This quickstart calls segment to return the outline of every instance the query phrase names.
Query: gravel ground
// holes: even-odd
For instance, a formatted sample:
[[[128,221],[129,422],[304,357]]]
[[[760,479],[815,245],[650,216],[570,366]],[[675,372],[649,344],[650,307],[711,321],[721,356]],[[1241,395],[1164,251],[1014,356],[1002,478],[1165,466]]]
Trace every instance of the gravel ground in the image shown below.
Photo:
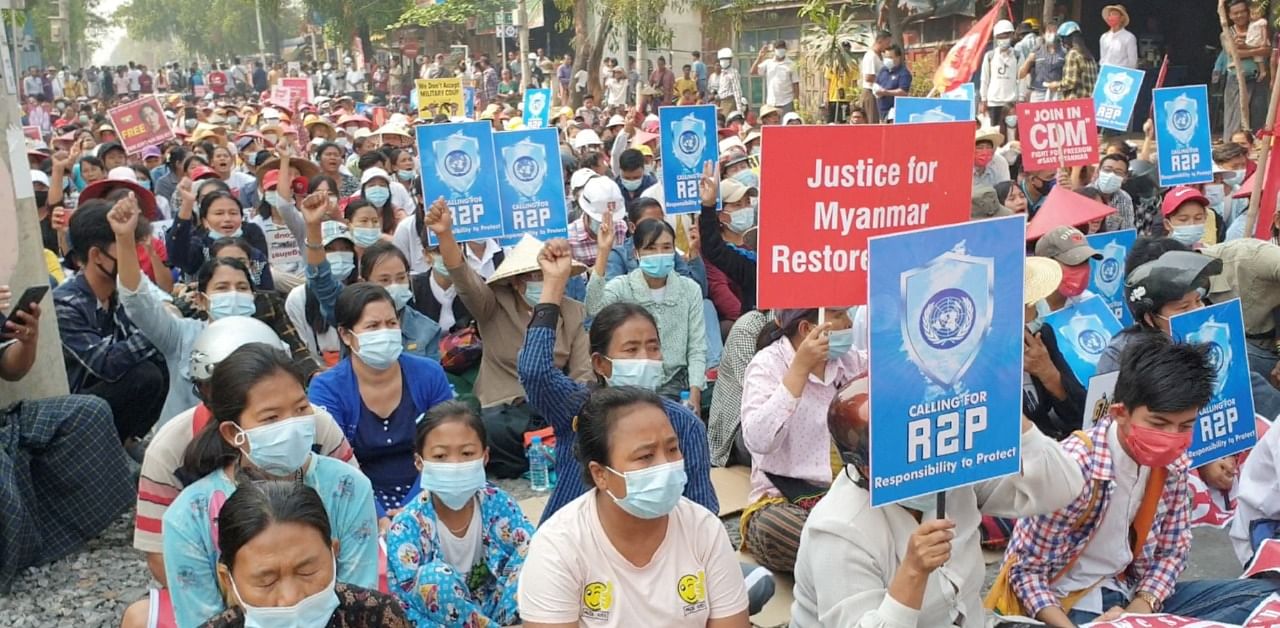
[[[150,579],[143,557],[132,548],[133,512],[121,517],[80,552],[51,564],[30,569],[17,580],[11,593],[0,598],[0,623],[7,628],[96,628],[117,626],[124,610],[128,605],[146,595]],[[1197,529],[1192,547],[1191,561],[1182,578],[1234,578],[1241,572],[1223,530]],[[522,479],[495,482],[519,500],[536,495]],[[737,518],[725,518],[725,528],[736,544],[738,536]],[[993,579],[999,564],[987,564],[987,584]]]

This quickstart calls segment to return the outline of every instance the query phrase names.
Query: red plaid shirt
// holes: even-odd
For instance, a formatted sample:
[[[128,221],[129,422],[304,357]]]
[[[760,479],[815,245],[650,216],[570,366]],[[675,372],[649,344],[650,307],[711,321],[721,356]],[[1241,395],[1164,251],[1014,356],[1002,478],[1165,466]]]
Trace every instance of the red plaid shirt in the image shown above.
[[[1006,552],[1006,560],[1013,560],[1009,574],[1012,587],[1030,616],[1035,617],[1042,609],[1060,604],[1051,583],[1067,565],[1085,550],[1109,505],[1114,489],[1114,468],[1107,440],[1107,431],[1114,420],[1107,416],[1087,432],[1094,443],[1091,449],[1076,435],[1065,439],[1061,445],[1065,454],[1078,463],[1087,482],[1084,491],[1067,507],[1051,514],[1021,519],[1017,524]],[[1137,584],[1136,590],[1148,592],[1162,601],[1172,593],[1178,576],[1184,569],[1192,537],[1189,522],[1191,498],[1188,482],[1189,459],[1185,454],[1171,465],[1151,530],[1140,553],[1119,577]],[[1095,490],[1102,490],[1092,512],[1086,512]]]

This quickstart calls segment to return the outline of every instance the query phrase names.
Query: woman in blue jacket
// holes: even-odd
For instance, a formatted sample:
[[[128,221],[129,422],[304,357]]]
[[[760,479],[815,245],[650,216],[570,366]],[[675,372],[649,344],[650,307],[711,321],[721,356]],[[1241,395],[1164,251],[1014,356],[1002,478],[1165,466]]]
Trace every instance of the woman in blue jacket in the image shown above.
[[[392,298],[385,289],[367,281],[346,287],[338,298],[335,310],[338,333],[345,356],[337,365],[313,379],[309,395],[313,403],[327,409],[342,429],[361,463],[361,469],[372,483],[380,525],[384,529],[407,500],[418,476],[414,461],[414,442],[417,419],[430,408],[454,396],[443,370],[436,361],[403,352],[401,329]]]

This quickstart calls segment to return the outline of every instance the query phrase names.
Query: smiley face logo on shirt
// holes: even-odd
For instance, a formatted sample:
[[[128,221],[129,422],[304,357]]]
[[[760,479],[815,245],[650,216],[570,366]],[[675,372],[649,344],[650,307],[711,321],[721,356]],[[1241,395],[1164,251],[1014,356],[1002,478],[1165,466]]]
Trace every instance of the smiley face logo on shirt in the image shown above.
[[[606,611],[610,610],[613,604],[612,584],[605,582],[591,582],[584,587],[583,594],[583,605],[588,609],[592,611]]]
[[[695,574],[686,574],[680,577],[677,583],[677,592],[680,599],[684,604],[685,615],[702,611],[706,608],[706,593],[704,572],[700,571]]]

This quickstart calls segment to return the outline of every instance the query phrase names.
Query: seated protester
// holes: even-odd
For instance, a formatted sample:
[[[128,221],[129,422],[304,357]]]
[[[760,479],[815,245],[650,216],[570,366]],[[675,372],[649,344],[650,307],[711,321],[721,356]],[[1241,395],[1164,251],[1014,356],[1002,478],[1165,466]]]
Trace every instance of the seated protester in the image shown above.
[[[414,296],[410,304],[418,311],[437,323],[444,332],[451,333],[470,325],[474,320],[466,306],[458,296],[457,290],[446,266],[438,247],[425,247],[422,254],[432,266],[428,272],[411,275],[410,284]]]
[[[281,625],[338,626],[346,628],[408,628],[412,625],[393,596],[340,579],[338,564],[343,548],[333,541],[341,528],[332,524],[323,499],[315,488],[293,481],[243,482],[226,501],[217,517],[217,544],[222,551],[217,568],[218,585],[234,605],[205,621],[200,628],[238,628]]]
[[[1200,408],[1210,400],[1215,374],[1207,346],[1175,343],[1163,335],[1151,334],[1124,349],[1109,415],[1088,430],[1064,441],[1062,447],[1089,482],[1070,505],[1051,514],[1020,519],[1006,553],[1008,582],[1026,614],[1053,626],[1072,626],[1099,619],[1115,619],[1122,613],[1163,612],[1195,619],[1241,624],[1265,598],[1280,589],[1275,582],[1258,580],[1176,581],[1187,561],[1191,540],[1187,451]],[[1140,274],[1150,263],[1134,271]]]
[[[422,186],[416,171],[416,159],[412,151],[407,148],[387,148],[388,163],[395,178],[391,183],[392,202],[397,207],[401,208],[410,213],[416,213],[419,205]]]
[[[136,234],[137,254],[144,274],[153,281],[168,301],[173,290],[173,277],[167,262],[167,252],[163,240],[154,235],[152,221],[161,219],[157,197],[137,183],[137,174],[132,168],[122,167],[111,170],[107,179],[102,179],[89,186],[81,193],[77,202],[82,203],[101,198],[113,204],[131,194],[135,196],[144,214],[139,221]]]
[[[1134,206],[1131,196],[1121,188],[1129,175],[1129,158],[1123,153],[1109,153],[1102,157],[1096,172],[1096,178],[1087,187],[1098,191],[1101,196],[1101,202],[1115,209],[1115,213],[1108,215],[1103,222],[1103,231],[1108,232],[1135,228]]]
[[[793,571],[801,529],[810,510],[831,484],[833,474],[825,413],[838,388],[866,372],[866,352],[852,349],[856,339],[847,310],[830,308],[825,311],[826,322],[819,324],[818,309],[792,309],[775,311],[776,320],[763,328],[744,378],[741,425],[743,440],[752,457],[750,504],[741,516],[742,544],[761,565],[775,571]]]
[[[746,248],[745,234],[756,226],[757,214],[758,192],[734,179],[721,180],[717,189],[722,203],[722,211],[716,212],[717,187],[711,166],[706,166],[700,186],[702,206],[698,226],[702,255],[709,269],[712,265],[724,274],[737,289],[739,294],[741,311],[748,311],[756,308],[756,254]]]
[[[1009,163],[1003,155],[997,152],[997,148],[1001,147],[1005,141],[1004,134],[996,127],[978,127],[975,132],[975,155],[972,176],[972,183],[974,187],[985,185],[994,186],[998,183],[1011,180]]]
[[[578,197],[578,207],[582,213],[581,219],[572,221],[568,227],[568,240],[576,262],[590,267],[595,265],[599,256],[603,254],[600,250],[597,240],[599,231],[606,212],[612,212],[615,217],[621,216],[622,212],[626,206],[626,201],[619,186],[613,181],[604,177],[592,177],[584,183]],[[625,239],[627,226],[624,220],[614,220],[613,225],[616,241]]]
[[[403,352],[402,336],[392,297],[381,287],[367,281],[344,288],[336,306],[336,323],[339,337],[345,346],[343,360],[313,380],[310,390],[311,401],[330,412],[353,447],[363,472],[372,481],[380,524],[385,527],[407,499],[417,474],[413,465],[415,422],[427,409],[454,397],[438,361]]]
[[[263,232],[272,266],[272,275],[276,290],[286,295],[295,287],[305,282],[303,257],[298,242],[304,240],[305,226],[302,217],[294,204],[294,195],[304,193],[307,188],[307,175],[317,171],[313,163],[304,160],[288,158],[283,144],[277,148],[277,157],[259,168],[258,184],[261,188],[262,194],[251,223],[257,225]]]
[[[394,244],[411,260],[411,273],[415,275],[431,270],[432,262],[426,259],[423,252],[428,245],[426,218],[426,211],[422,211],[400,221],[396,226],[392,239]],[[506,256],[501,246],[493,239],[467,241],[463,247],[465,260],[481,278],[488,279],[502,263]]]
[[[827,422],[844,464],[826,496],[813,508],[803,528],[796,564],[791,626],[802,628],[829,626],[899,626],[980,628],[987,625],[980,597],[986,571],[978,540],[979,520],[985,516],[1018,517],[1047,513],[1068,504],[1083,487],[1083,480],[1075,464],[1024,415],[1021,422],[1022,473],[946,491],[946,519],[938,519],[936,494],[929,494],[880,508],[870,507],[868,413],[865,395],[854,396],[846,389],[830,406]]]
[[[131,455],[142,458],[134,444],[147,434],[160,417],[166,398],[157,391],[167,391],[170,383],[163,354],[135,325],[118,299],[116,283],[118,250],[115,235],[107,217],[112,208],[105,200],[92,200],[78,207],[70,219],[69,236],[74,246],[71,256],[82,268],[74,277],[54,289],[53,294],[70,392],[99,396],[110,404],[118,435],[133,451]]]
[[[391,243],[379,241],[365,249],[359,257],[359,279],[384,287],[394,300],[404,350],[411,354],[434,359],[439,357],[439,342],[442,332],[438,324],[411,307],[406,307],[414,296],[409,286],[409,264],[402,252]],[[335,321],[335,305],[342,287],[329,266],[325,249],[314,245],[325,240],[323,225],[328,210],[325,195],[314,193],[304,201],[303,213],[306,219],[307,235],[308,292],[314,292],[321,311],[332,325]]]
[[[658,182],[655,176],[646,172],[644,154],[636,148],[630,148],[621,152],[618,162],[618,177],[615,181],[625,201],[629,203],[639,198],[641,193]]]
[[[998,202],[1001,206],[1006,207],[1014,213],[1026,214],[1028,209],[1027,198],[1019,184],[1014,181],[1006,181],[997,184],[994,188],[996,192]]]
[[[1280,482],[1277,478],[1277,453],[1280,440],[1280,430],[1269,428],[1249,453],[1239,471],[1238,488],[1235,514],[1230,523],[1229,534],[1236,555],[1243,566],[1247,566],[1264,540],[1280,538],[1280,498],[1276,498]]]
[[[566,375],[554,362],[554,350],[567,322],[562,320],[563,294],[573,268],[567,242],[553,239],[542,251],[538,260],[544,279],[540,302],[535,308],[519,357],[518,371],[530,405],[544,417],[556,435],[556,468],[558,481],[543,512],[544,523],[554,513],[587,490],[587,485],[580,482],[578,462],[572,455],[579,435],[574,424],[589,391],[588,386]],[[629,386],[654,391],[662,384],[662,352],[656,319],[649,311],[634,303],[614,303],[601,310],[594,319],[590,333],[591,361],[597,386]],[[666,399],[661,404],[679,438],[689,482],[683,487],[688,498],[716,514],[719,504],[710,481],[706,434],[701,421],[681,404]]]
[[[112,409],[104,399],[87,395],[72,395],[40,399],[24,399],[0,409],[0,500],[6,505],[0,511],[0,594],[8,592],[16,578],[30,566],[42,565],[72,554],[101,533],[127,510],[132,492],[130,470],[124,454],[117,444],[119,436],[112,420]],[[39,339],[40,305],[34,305],[28,312],[20,309],[0,327],[0,379],[14,383],[23,379],[35,363]],[[0,312],[10,313],[13,294],[8,285],[0,285]]]
[[[254,191],[257,182],[251,174],[233,169],[236,163],[235,156],[229,146],[222,144],[215,144],[209,155],[209,166],[220,180],[224,181],[230,188],[237,198],[242,198],[247,194],[246,190]]]
[[[365,249],[380,241],[390,241],[391,239],[383,230],[381,217],[379,209],[368,201],[362,198],[358,198],[349,202],[343,212],[344,217],[351,232],[352,239],[356,245],[358,254],[362,254]]]
[[[243,222],[243,208],[232,193],[215,190],[204,194],[199,202],[200,226],[196,225],[189,205],[185,199],[167,236],[166,244],[172,265],[181,270],[185,277],[193,277],[208,258],[208,250],[214,241],[228,237],[243,238],[252,246],[250,272],[256,286],[265,290],[274,290],[267,252],[269,248],[261,228],[257,224]],[[179,189],[184,196],[190,192]]]
[[[301,380],[283,351],[254,343],[242,347],[225,358],[214,371],[209,390],[211,421],[189,446],[184,456],[182,473],[202,478],[187,486],[163,515],[163,551],[166,577],[178,626],[191,626],[225,610],[225,598],[220,593],[215,569],[220,557],[213,528],[222,505],[235,491],[242,475],[254,479],[289,479],[316,489],[324,501],[337,551],[336,566],[339,581],[364,587],[376,587],[378,555],[376,514],[370,481],[353,466],[311,452],[315,431],[315,409],[307,398]]]
[[[526,400],[526,392],[517,374],[517,360],[535,306],[540,303],[545,280],[538,260],[544,245],[531,237],[522,238],[491,278],[484,282],[463,258],[462,249],[453,235],[451,211],[441,197],[429,207],[426,223],[439,240],[439,251],[460,298],[474,317],[485,344],[474,392],[480,403],[490,446],[489,471],[500,478],[518,477],[528,469],[524,446],[524,433],[545,427],[548,423],[540,413],[540,405]],[[556,329],[552,367],[579,382],[591,381],[590,360],[582,304],[570,299],[561,299],[561,320],[552,324]]]
[[[651,219],[665,221],[666,217],[661,202],[654,198],[642,197],[627,204],[627,237],[611,247],[607,259],[607,272],[604,279],[610,280],[627,274],[635,270],[640,266],[634,243],[634,232],[641,221]],[[679,254],[675,255],[674,272],[697,282],[705,295],[706,289],[706,270],[700,256],[700,251],[692,248],[687,254],[689,258],[686,262],[685,255]],[[614,219],[619,218],[615,212]]]
[[[415,465],[420,469],[419,486],[421,490],[394,519],[387,536],[389,589],[399,598],[411,622],[418,626],[473,626],[518,624],[516,585],[534,530],[512,496],[485,480],[486,439],[483,421],[465,404],[451,400],[429,409],[417,427],[415,441]]]
[[[325,367],[335,366],[341,358],[341,343],[338,338],[335,324],[331,324],[315,293],[304,283],[290,291],[285,303],[285,309],[292,324],[313,356]],[[338,221],[326,220],[321,225],[321,238],[323,255],[330,275],[340,285],[350,285],[359,279],[355,270],[355,244],[347,226]],[[316,268],[316,276],[326,271]],[[306,253],[310,257],[310,248]]]
[[[604,225],[598,236],[601,252],[588,285],[586,309],[589,316],[595,316],[605,306],[616,302],[635,303],[647,309],[658,321],[668,348],[664,355],[661,381],[656,391],[663,396],[680,400],[682,392],[687,391],[692,407],[701,407],[701,392],[706,386],[706,357],[708,342],[703,312],[701,291],[695,280],[672,274],[676,257],[674,229],[663,220],[644,220],[637,224],[634,237],[635,250],[639,257],[639,267],[625,275],[606,281],[608,253],[612,248],[614,235],[608,225],[612,219],[612,212],[605,212]]]
[[[723,356],[718,368],[718,377],[714,387],[707,426],[709,438],[712,466],[751,465],[751,457],[742,441],[741,420],[741,405],[744,379],[747,367],[756,353],[756,344],[760,333],[773,319],[772,311],[753,310],[740,316],[732,327],[725,342]]]
[[[519,612],[526,628],[545,628],[581,625],[743,628],[749,625],[747,591],[732,547],[718,517],[703,507],[681,497],[687,480],[678,437],[660,397],[646,390],[624,386],[599,388],[591,393],[577,418],[578,454],[584,482],[592,488],[545,521],[532,541],[519,581]]]
[[[1019,188],[1026,200],[1027,214],[1029,219],[1034,216],[1043,204],[1050,191],[1056,184],[1056,169],[1046,169],[1037,171],[1024,171],[1019,178]]]
[[[152,578],[163,586],[165,582],[161,528],[164,515],[185,485],[201,478],[181,476],[184,451],[213,419],[209,406],[203,402],[169,419],[158,429],[148,445],[138,481],[136,512],[133,547],[145,554]],[[191,348],[187,370],[200,399],[209,399],[209,381],[216,365],[241,346],[256,343],[277,347],[281,344],[274,331],[261,321],[242,317],[225,317],[210,324],[199,334]],[[327,411],[317,407],[315,418],[315,440],[312,451],[356,466],[351,448],[337,425]],[[140,628],[147,626],[152,607],[161,618],[171,618],[172,610],[167,589],[152,589],[149,597],[133,604],[126,611],[122,625],[126,628]]]
[[[1196,248],[1224,240],[1225,232],[1210,236],[1206,231],[1210,224],[1209,215],[1214,213],[1209,207],[1209,199],[1194,188],[1186,186],[1178,186],[1167,191],[1162,202],[1163,228],[1164,234],[1189,248]],[[1224,224],[1215,216],[1214,224]]]
[[[377,213],[384,234],[391,235],[398,223],[408,217],[410,208],[401,207],[394,204],[390,190],[391,178],[381,167],[373,166],[367,168],[362,168],[361,185],[361,198],[371,205]]]

